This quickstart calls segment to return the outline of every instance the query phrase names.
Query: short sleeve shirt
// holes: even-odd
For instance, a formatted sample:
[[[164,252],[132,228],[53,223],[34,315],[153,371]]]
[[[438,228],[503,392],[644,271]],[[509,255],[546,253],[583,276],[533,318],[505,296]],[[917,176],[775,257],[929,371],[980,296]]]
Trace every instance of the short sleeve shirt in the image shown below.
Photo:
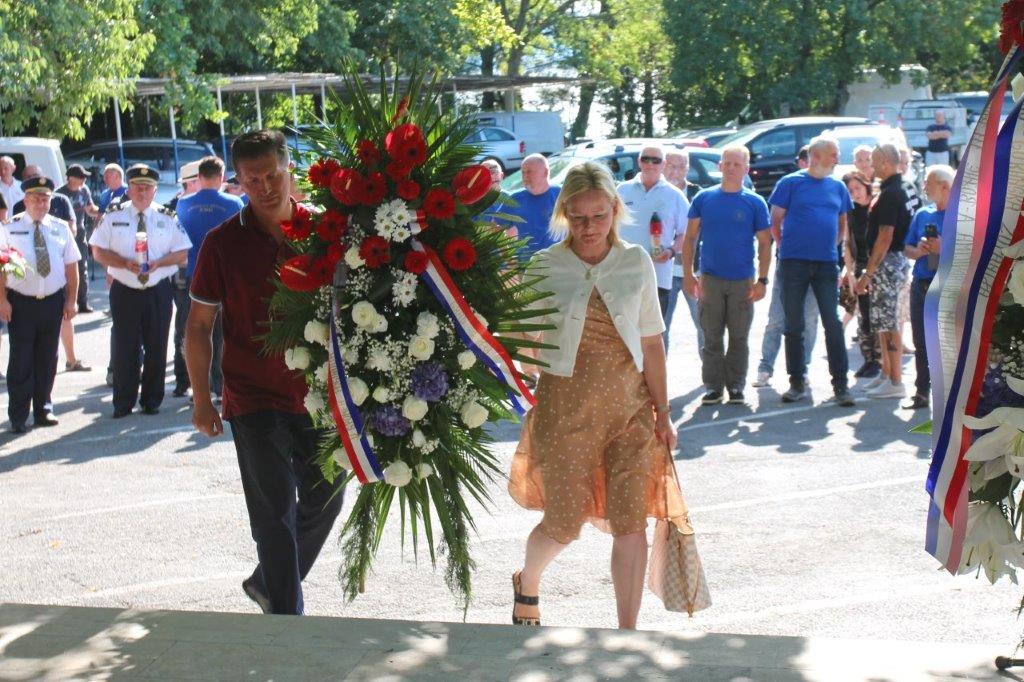
[[[911,220],[911,214],[907,195],[902,186],[902,177],[898,174],[894,174],[881,183],[880,190],[870,204],[867,242],[869,250],[873,248],[877,240],[880,226],[888,225],[894,228],[893,238],[889,248],[889,252],[902,252]]]
[[[941,138],[939,139],[929,139],[927,152],[949,152],[949,138]],[[944,131],[952,133],[952,128],[946,124],[931,124],[926,129],[925,134]]]
[[[634,244],[648,250],[654,245],[650,230],[650,222],[656,212],[662,225],[662,230],[658,245],[664,248],[671,247],[676,238],[685,234],[690,203],[683,191],[662,178],[648,190],[638,176],[631,180],[618,185],[618,192],[623,202],[630,211],[631,219],[620,226],[619,235],[623,241]],[[658,289],[672,289],[673,260],[654,264]]]
[[[127,188],[124,185],[114,190],[106,189],[101,193],[98,208],[100,212],[105,212],[113,201],[122,197],[125,193]]]
[[[280,355],[266,355],[259,337],[267,332],[268,302],[274,292],[279,264],[294,254],[285,242],[279,244],[257,225],[250,209],[246,208],[207,234],[200,248],[191,284],[191,298],[197,302],[220,307],[224,336],[222,368],[224,378],[223,415],[225,419],[265,410],[302,414],[306,412],[303,401],[307,388],[301,374],[288,369]]]
[[[74,236],[65,222],[48,215],[40,222],[40,229],[46,245],[50,263],[50,272],[43,278],[38,273],[39,268],[35,245],[35,224],[27,213],[23,213],[20,217],[6,226],[6,242],[22,254],[30,268],[23,279],[8,278],[7,287],[23,295],[35,297],[48,296],[57,292],[66,285],[65,265],[75,263],[81,259],[81,254],[75,242]]]
[[[701,257],[700,272],[724,279],[736,281],[754,278],[755,273],[754,258],[755,252],[754,243],[757,232],[768,229],[770,225],[768,206],[764,199],[754,192],[745,188],[736,192],[726,192],[718,185],[698,192],[689,208],[689,218],[700,218]]]
[[[529,242],[524,248],[521,256],[527,257],[538,251],[554,244],[557,240],[551,236],[549,229],[554,207],[560,191],[559,187],[552,186],[544,193],[535,196],[525,188],[510,195],[516,205],[506,207],[505,213],[518,216],[525,222],[509,224],[516,227],[520,238],[528,238]]]
[[[769,205],[787,210],[782,227],[782,236],[779,252],[780,259],[796,259],[823,262],[834,261],[836,257],[839,216],[852,210],[852,201],[848,190],[844,183],[832,177],[815,178],[803,170],[785,176],[779,180],[768,201]]]
[[[210,230],[237,214],[243,207],[242,201],[237,197],[212,189],[203,189],[180,199],[177,204],[177,217],[193,245],[189,252],[186,276],[191,277],[194,271],[199,250],[206,235]]]
[[[935,208],[922,208],[913,217],[904,242],[905,246],[912,247],[917,247],[919,243],[925,236],[925,232],[928,225],[935,225],[937,235],[942,236],[942,226],[945,216],[945,210],[939,210]],[[912,273],[913,279],[930,279],[934,277],[937,271],[928,268],[928,257],[924,256],[916,260]]]
[[[156,208],[149,206],[141,214],[131,202],[105,214],[89,240],[90,245],[113,251],[123,258],[132,259],[136,257],[136,238],[140,223],[140,215],[145,215],[148,259],[152,261],[180,251],[186,251],[193,245],[174,215],[162,207]],[[167,265],[150,271],[149,278],[145,284],[141,283],[137,275],[124,268],[109,267],[108,272],[115,280],[128,287],[138,289],[154,286],[164,279],[174,276],[179,268],[175,265]]]
[[[92,204],[92,196],[90,190],[86,185],[82,185],[78,190],[72,191],[66,184],[56,191],[70,200],[75,217],[77,229],[81,232],[85,227],[86,210],[88,206]]]

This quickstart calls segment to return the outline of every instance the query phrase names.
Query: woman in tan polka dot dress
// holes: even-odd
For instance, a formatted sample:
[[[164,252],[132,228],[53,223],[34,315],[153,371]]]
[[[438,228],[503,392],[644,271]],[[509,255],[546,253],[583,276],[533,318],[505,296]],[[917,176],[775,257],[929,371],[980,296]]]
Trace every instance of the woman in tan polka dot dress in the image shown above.
[[[582,524],[588,520],[613,535],[612,570],[620,628],[635,628],[647,562],[647,518],[670,519],[681,529],[692,533],[670,455],[677,439],[668,414],[663,324],[658,303],[653,263],[644,248],[619,241],[616,227],[627,215],[606,167],[590,162],[574,167],[567,176],[554,209],[553,228],[568,227],[564,241],[537,254],[535,268],[547,278],[537,286],[554,294],[544,303],[560,311],[550,319],[557,329],[544,333],[544,341],[558,346],[558,350],[542,350],[540,360],[545,363],[536,393],[537,406],[528,414],[511,470],[509,493],[522,507],[544,510],[543,518],[528,537],[524,567],[513,576],[516,600],[513,623],[539,625],[537,598],[542,572],[567,544],[578,537]]]

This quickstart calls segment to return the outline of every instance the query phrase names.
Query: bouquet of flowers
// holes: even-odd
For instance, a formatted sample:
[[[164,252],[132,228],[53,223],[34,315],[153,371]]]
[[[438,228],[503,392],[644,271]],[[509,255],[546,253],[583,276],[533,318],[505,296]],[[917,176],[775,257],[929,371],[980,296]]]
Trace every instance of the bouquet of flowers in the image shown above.
[[[22,254],[15,247],[0,246],[0,273],[16,279],[23,279],[30,267]]]
[[[441,110],[439,88],[414,75],[403,94],[382,79],[380,93],[370,94],[357,76],[351,75],[338,119],[312,134],[317,153],[303,180],[314,207],[300,207],[282,229],[296,255],[282,265],[265,342],[269,351],[283,354],[287,366],[304,374],[309,389],[305,404],[315,423],[325,431],[318,462],[326,479],[353,478],[361,484],[342,532],[344,561],[340,574],[347,599],[362,591],[393,503],[399,503],[403,542],[408,525],[416,554],[421,531],[436,566],[436,543],[447,557],[446,582],[469,606],[471,568],[468,533],[474,526],[466,495],[483,505],[489,501],[486,485],[500,472],[484,425],[524,413],[534,400],[513,362],[533,362],[518,350],[545,346],[527,335],[550,327],[538,320],[549,313],[534,287],[539,280],[515,256],[522,243],[480,216],[499,197],[486,168],[472,163],[480,149],[463,144],[475,125]]]

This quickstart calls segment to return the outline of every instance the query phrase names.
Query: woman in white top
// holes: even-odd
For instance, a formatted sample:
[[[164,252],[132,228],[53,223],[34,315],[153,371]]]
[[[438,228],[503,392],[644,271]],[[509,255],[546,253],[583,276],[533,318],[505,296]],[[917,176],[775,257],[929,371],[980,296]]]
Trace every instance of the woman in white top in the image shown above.
[[[528,538],[524,568],[513,575],[515,598],[513,624],[540,625],[537,594],[544,569],[578,534],[587,519],[614,536],[611,567],[620,628],[635,628],[640,606],[647,558],[646,518],[672,519],[681,530],[690,528],[669,453],[676,445],[676,435],[669,418],[663,333],[653,262],[644,248],[619,241],[617,228],[627,215],[607,167],[590,161],[573,168],[566,177],[553,213],[552,230],[564,237],[563,241],[536,254],[534,266],[545,278],[537,287],[553,293],[543,304],[559,311],[548,319],[557,328],[544,334],[544,341],[558,348],[541,350],[542,372],[536,393],[537,403],[526,419],[510,475],[509,492],[522,507],[544,510],[544,517]]]

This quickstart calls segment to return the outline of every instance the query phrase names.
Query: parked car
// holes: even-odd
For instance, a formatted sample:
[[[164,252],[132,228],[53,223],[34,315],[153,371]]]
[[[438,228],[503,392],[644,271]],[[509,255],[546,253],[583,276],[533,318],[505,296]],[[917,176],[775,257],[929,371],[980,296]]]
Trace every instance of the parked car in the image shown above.
[[[475,161],[493,160],[499,163],[506,173],[519,169],[526,154],[526,143],[514,133],[504,128],[493,126],[479,128],[466,138],[465,143],[479,145],[483,150],[475,157]]]
[[[586,161],[598,161],[608,166],[617,181],[625,181],[633,178],[639,170],[638,163],[639,151],[652,141],[620,140],[616,143],[590,143],[568,147],[561,153],[548,158],[551,185],[561,185],[571,168]],[[718,167],[721,156],[720,150],[708,148],[687,148],[690,159],[690,166],[687,179],[703,187],[709,187],[720,183],[722,177]],[[521,173],[517,172],[506,177],[501,188],[509,194],[523,188]],[[658,144],[670,151],[673,145],[659,139]],[[748,177],[747,185],[752,187]]]
[[[757,192],[765,196],[769,196],[779,178],[797,170],[796,156],[800,148],[825,130],[852,125],[862,125],[872,123],[868,119],[855,117],[823,116],[807,116],[762,121],[742,127],[732,134],[719,140],[714,146],[719,149],[735,144],[745,145],[750,152],[750,174]]]
[[[982,91],[962,92],[937,95],[936,100],[952,100],[963,106],[967,111],[967,127],[972,131],[981,114],[983,109],[989,98],[989,93]],[[1011,111],[1015,104],[1013,95],[1008,89],[1004,95],[1004,99],[1001,110],[1000,123],[1004,121]]]
[[[22,179],[22,171],[26,165],[37,165],[41,167],[43,174],[53,180],[58,187],[64,184],[65,180],[66,163],[58,141],[53,139],[30,137],[0,137],[0,156],[10,156],[14,161],[16,166],[14,175],[17,180]]]
[[[209,143],[186,139],[177,139],[177,164],[175,164],[175,141],[170,138],[140,138],[123,141],[125,168],[137,163],[145,163],[161,173],[155,201],[161,204],[171,200],[180,188],[176,181],[181,167],[187,163],[217,153]],[[120,163],[120,154],[117,141],[106,141],[91,144],[68,154],[66,160],[68,164],[78,163],[91,172],[90,188],[93,192],[102,191],[102,168],[109,163]]]
[[[892,143],[900,147],[908,147],[904,132],[899,128],[878,124],[869,124],[860,126],[844,126],[825,131],[827,135],[836,139],[839,144],[839,161],[833,172],[833,177],[840,179],[845,175],[855,169],[853,155],[855,149],[863,145],[873,148],[879,144]],[[905,179],[915,183],[920,172],[920,166],[923,162],[920,153],[912,152],[913,160],[909,169],[904,175]]]

